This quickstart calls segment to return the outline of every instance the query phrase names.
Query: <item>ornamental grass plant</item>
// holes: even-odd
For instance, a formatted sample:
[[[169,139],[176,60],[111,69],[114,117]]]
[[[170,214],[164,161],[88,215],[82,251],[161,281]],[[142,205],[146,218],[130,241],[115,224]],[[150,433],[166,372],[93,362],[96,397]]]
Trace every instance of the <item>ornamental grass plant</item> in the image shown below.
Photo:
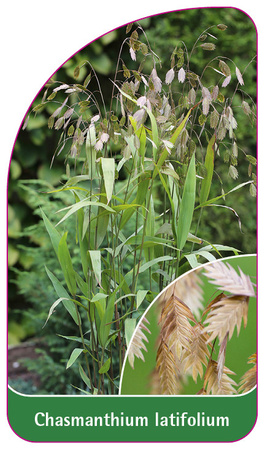
[[[224,24],[214,25],[201,33],[190,50],[182,40],[169,56],[165,79],[160,76],[162,66],[159,55],[155,54],[141,23],[127,25],[127,36],[119,51],[109,106],[105,101],[98,75],[89,61],[85,60],[75,68],[74,79],[78,79],[83,66],[89,67],[89,72],[81,84],[75,80],[69,84],[51,79],[45,87],[41,100],[31,111],[24,124],[24,129],[30,124],[31,116],[36,115],[49,105],[53,110],[48,120],[48,128],[60,134],[51,164],[60,155],[65,154],[65,182],[58,188],[48,192],[48,196],[68,195],[68,205],[60,209],[55,216],[49,217],[42,208],[40,213],[51,240],[61,273],[60,280],[46,265],[45,270],[54,288],[54,301],[47,313],[47,321],[60,313],[60,308],[65,307],[76,327],[76,336],[65,336],[62,329],[61,338],[76,342],[76,346],[67,358],[66,370],[78,365],[80,378],[87,388],[76,387],[84,394],[117,394],[125,353],[136,326],[147,306],[170,282],[191,268],[220,257],[225,253],[238,255],[239,249],[220,243],[206,241],[200,226],[202,215],[206,215],[209,208],[222,208],[224,214],[233,212],[240,233],[241,222],[235,208],[228,207],[224,202],[238,189],[248,190],[253,197],[256,193],[255,158],[244,151],[237,139],[237,109],[248,115],[250,125],[255,126],[255,104],[244,91],[244,73],[255,60],[255,55],[246,67],[237,67],[228,57],[210,55],[217,49],[221,52],[223,33],[230,32]],[[227,166],[227,175],[235,184],[229,189],[216,171],[216,163]],[[196,73],[191,59],[196,51],[206,60],[202,73]],[[239,179],[238,167],[242,159],[248,163],[248,171],[243,179]],[[132,67],[127,67],[123,60],[123,52],[129,52]],[[226,90],[230,83],[234,85],[232,96],[226,97]],[[184,310],[182,320],[191,320],[187,308],[181,305]],[[240,105],[234,106],[234,97],[242,99]],[[219,373],[226,373],[223,367],[213,368]],[[207,73],[211,73],[211,83],[207,82]],[[212,187],[220,193],[212,196]],[[69,234],[74,235],[74,241],[69,242]],[[172,311],[167,311],[166,317],[171,317]],[[164,350],[162,345],[159,352],[161,357]]]

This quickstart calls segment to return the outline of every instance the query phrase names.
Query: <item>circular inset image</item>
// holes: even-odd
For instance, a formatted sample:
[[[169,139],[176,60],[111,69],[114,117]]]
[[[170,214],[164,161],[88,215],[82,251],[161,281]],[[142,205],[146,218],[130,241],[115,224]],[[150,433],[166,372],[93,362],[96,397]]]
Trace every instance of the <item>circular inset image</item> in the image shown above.
[[[247,392],[256,386],[256,257],[251,255],[215,261],[190,272],[172,282],[153,302],[140,322],[130,343],[124,368],[121,386],[121,394],[186,395],[235,395]]]

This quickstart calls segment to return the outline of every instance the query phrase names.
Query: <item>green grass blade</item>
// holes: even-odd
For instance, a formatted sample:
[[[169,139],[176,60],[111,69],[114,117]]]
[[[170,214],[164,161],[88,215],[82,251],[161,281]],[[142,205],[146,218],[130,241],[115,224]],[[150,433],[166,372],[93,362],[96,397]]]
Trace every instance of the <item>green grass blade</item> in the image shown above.
[[[105,299],[109,296],[108,295],[100,292],[98,293],[91,299],[89,301],[93,303],[94,302],[96,302],[100,300]]]
[[[98,208],[98,213],[96,217],[96,226],[95,228],[96,242],[95,244],[97,249],[101,245],[105,238],[106,237],[109,223],[109,213],[106,207],[107,207],[107,199],[105,190],[105,186],[102,186],[101,196],[102,200],[101,204]]]
[[[214,146],[216,138],[215,133],[210,140],[207,147],[206,155],[205,159],[205,163],[204,165],[206,170],[206,174],[203,180],[202,180],[200,196],[200,203],[202,204],[208,200],[208,198],[211,186],[214,167]]]
[[[140,145],[139,150],[139,154],[142,159],[142,164],[144,161],[143,157],[144,158],[146,150],[146,133],[145,128],[142,124],[137,130],[137,121],[131,116],[129,116],[130,121],[134,129],[136,135],[139,139]]]
[[[125,321],[125,338],[127,346],[128,347],[135,329],[136,325],[136,319],[134,318],[127,318]]]
[[[135,209],[126,209],[123,214],[121,220],[119,229],[122,230],[122,229],[132,216],[136,209],[137,205],[141,205],[145,202],[150,180],[147,174],[143,174],[140,179],[137,190],[136,198],[132,201],[130,205],[134,205]]]
[[[75,273],[73,267],[71,257],[68,248],[66,240],[67,238],[67,232],[65,232],[61,239],[59,243],[58,252],[58,256],[61,267],[63,271],[64,277],[68,288],[72,296],[75,297],[76,293],[76,284]]]
[[[44,328],[49,319],[53,313],[56,307],[64,300],[69,300],[66,298],[60,298],[56,300],[52,305],[49,310],[49,312],[46,320],[43,326],[43,328]]]
[[[72,365],[77,359],[81,354],[83,351],[83,349],[81,348],[75,348],[72,352],[67,363],[66,368],[67,369],[72,366]]]
[[[146,222],[146,226],[145,233],[152,238],[152,236],[153,238],[155,233],[154,229],[155,225],[155,216],[154,203],[152,195],[150,197],[149,209],[148,214],[146,211],[147,217],[148,218],[145,217]],[[154,259],[154,248],[152,245],[151,247],[147,248],[149,247],[144,248],[144,250],[145,258],[146,262]]]
[[[90,381],[83,368],[80,363],[79,365],[79,372],[82,379],[89,389],[91,389],[91,385]]]
[[[149,291],[147,290],[138,290],[136,298],[136,308],[138,309],[140,305],[141,305],[144,300],[146,296]]]
[[[101,285],[101,254],[99,250],[89,250],[88,253],[90,257],[91,264],[94,275],[98,284]]]
[[[127,245],[131,245],[131,246],[135,245],[139,246],[143,245],[143,248],[147,248],[154,247],[158,245],[162,246],[176,250],[176,249],[177,248],[170,244],[172,242],[167,239],[157,237],[148,235],[143,238],[142,235],[137,235],[129,238],[126,242]],[[201,243],[201,241],[196,240],[196,243]]]
[[[61,283],[60,282],[50,270],[46,267],[45,268],[48,276],[51,281],[56,292],[58,296],[59,297],[63,299],[62,301],[63,305],[68,312],[71,316],[76,324],[78,325],[79,323],[78,318],[78,314],[76,310],[75,306],[72,301],[68,301],[69,297],[68,293]]]
[[[57,226],[67,219],[69,217],[80,209],[89,206],[94,206],[102,208],[106,210],[111,213],[112,213],[116,212],[110,207],[107,204],[100,202],[91,201],[86,198],[71,206],[62,209],[57,212],[61,212],[67,210],[69,210],[68,211],[64,217],[58,222],[56,226]]]
[[[207,253],[208,257],[208,258],[212,258],[213,257],[209,256],[210,252],[215,252],[220,256],[218,257],[222,257],[221,251],[222,252],[232,252],[236,255],[238,255],[241,251],[233,247],[219,244],[213,244],[209,243],[209,245],[205,246],[198,250],[194,251],[189,254],[183,254],[184,257],[188,259],[188,256],[194,256],[198,255],[202,256]]]
[[[108,358],[102,366],[100,367],[99,372],[101,374],[107,373],[109,371],[111,360],[111,358]]]
[[[225,245],[219,244],[209,244],[201,249],[201,250],[208,251],[215,251],[218,253],[221,251],[225,251],[234,252],[235,254],[239,254],[240,252],[241,251],[233,247]],[[195,251],[194,253],[196,253]],[[221,254],[220,255],[221,257]]]
[[[176,212],[178,204],[175,205],[169,189],[165,180],[159,169],[158,168],[158,173],[163,186],[166,192],[171,205],[172,213],[172,219],[171,228],[175,241],[177,241],[176,222]],[[175,195],[175,199],[177,199],[176,197]]]
[[[252,180],[240,184],[236,186],[226,193],[223,194],[199,204],[195,209],[195,210],[201,208],[205,206],[210,206],[218,200],[222,199],[226,196],[235,191],[249,184],[252,184],[253,182]]]
[[[191,109],[190,109],[183,120],[180,124],[176,129],[172,136],[169,140],[172,144],[175,144],[176,141],[182,131],[183,130],[186,123],[190,115],[193,108]]]
[[[112,293],[109,297],[107,304],[106,309],[102,318],[100,326],[99,335],[101,345],[104,347],[108,339],[110,330],[111,328],[111,324],[113,317],[114,313],[115,297],[115,293]]]
[[[156,258],[155,259],[144,264],[140,267],[139,273],[142,273],[154,265],[157,264],[161,263],[161,262],[173,260],[174,258],[170,256],[164,256]]]
[[[78,343],[83,343],[83,342],[87,345],[89,346],[90,345],[90,341],[89,340],[84,338],[83,341],[81,337],[73,336],[67,336],[59,334],[56,334],[60,337],[64,339],[74,341]]]
[[[215,261],[216,259],[209,251],[201,250],[200,250],[196,252],[196,255],[198,255],[204,258],[208,261],[211,262],[211,261]]]
[[[104,182],[106,195],[107,197],[107,202],[109,205],[110,199],[111,201],[114,186],[115,174],[115,162],[114,158],[101,158],[101,164]]]
[[[78,237],[80,252],[81,262],[84,276],[87,281],[88,273],[88,263],[87,250],[89,247],[88,238],[86,234],[87,233],[83,233],[84,226],[84,222],[85,214],[84,216],[84,211],[82,208],[77,211],[78,227],[77,225],[78,231]],[[75,194],[76,202],[80,201],[79,200],[79,197]]]
[[[203,239],[200,238],[190,233],[189,232],[187,239],[187,241],[198,244],[202,244],[203,243]]]
[[[192,268],[196,268],[200,266],[200,263],[198,262],[195,254],[188,254],[186,255],[185,256],[185,257],[189,263],[191,267]]]
[[[159,146],[159,141],[158,130],[156,121],[155,117],[151,111],[145,106],[143,106],[143,107],[149,116],[151,124],[152,134],[153,152],[154,160],[156,160],[156,158]],[[115,85],[119,91],[123,96],[127,98],[134,103],[137,104],[137,101],[123,91],[115,84]]]
[[[43,217],[44,224],[49,235],[54,249],[57,256],[58,258],[58,250],[59,244],[61,237],[60,233],[56,229],[51,223],[41,208],[42,219]]]
[[[195,153],[193,153],[189,166],[187,173],[183,191],[183,195],[180,204],[179,210],[179,214],[177,226],[177,246],[179,250],[182,250],[185,244],[189,234],[193,216],[195,202],[196,190],[196,174],[195,157]]]
[[[168,140],[173,144],[174,144],[182,131],[189,117],[192,110],[191,108],[181,123],[177,128],[170,139]],[[159,158],[153,173],[153,179],[156,177],[159,171],[168,157],[169,155],[168,150],[166,149],[164,149],[161,154]]]

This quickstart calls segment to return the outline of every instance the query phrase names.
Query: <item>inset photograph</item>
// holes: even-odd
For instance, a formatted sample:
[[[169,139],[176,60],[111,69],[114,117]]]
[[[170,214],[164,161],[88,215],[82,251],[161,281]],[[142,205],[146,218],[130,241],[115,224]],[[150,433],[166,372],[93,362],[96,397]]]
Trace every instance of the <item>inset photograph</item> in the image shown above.
[[[134,334],[127,351],[121,384],[121,395],[236,395],[248,392],[256,386],[256,255],[249,255],[219,260],[203,265],[175,280],[154,300],[140,322]]]

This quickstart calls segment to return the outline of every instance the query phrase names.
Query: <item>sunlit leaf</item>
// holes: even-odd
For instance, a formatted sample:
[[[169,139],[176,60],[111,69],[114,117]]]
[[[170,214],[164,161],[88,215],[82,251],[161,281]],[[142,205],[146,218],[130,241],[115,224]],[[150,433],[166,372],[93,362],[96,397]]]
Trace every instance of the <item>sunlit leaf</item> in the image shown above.
[[[109,371],[111,360],[109,357],[101,367],[100,366],[99,373],[102,374],[107,373]]]
[[[100,285],[101,283],[101,254],[99,250],[89,250],[88,252],[89,254],[92,266],[93,272],[98,284]]]
[[[114,186],[115,174],[115,162],[114,158],[101,158],[101,164],[103,175],[103,176],[105,187],[106,194],[108,202],[109,203],[112,197],[113,190]]]
[[[136,325],[136,319],[132,318],[127,318],[125,321],[125,336],[127,347],[128,347],[135,329]]]
[[[76,204],[72,206],[64,208],[58,211],[58,212],[62,212],[63,211],[68,210],[68,211],[64,217],[57,223],[57,226],[67,219],[69,217],[76,212],[81,208],[83,208],[87,206],[95,206],[100,207],[107,210],[109,212],[113,213],[115,212],[112,208],[105,204],[101,202],[97,202],[88,200],[86,198],[80,201]]]
[[[142,303],[146,296],[148,292],[148,290],[139,290],[137,291],[136,302],[136,306],[138,310],[139,307]]]
[[[46,320],[44,325],[42,326],[44,327],[53,313],[54,313],[55,309],[62,301],[63,300],[69,300],[66,298],[60,298],[58,299],[54,302],[50,308],[47,319]]]
[[[66,366],[66,369],[70,368],[73,364],[76,361],[83,351],[83,349],[81,348],[75,348],[72,352]]]
[[[193,154],[191,159],[187,173],[183,191],[183,195],[180,203],[178,220],[177,225],[177,246],[179,250],[182,250],[189,234],[192,220],[195,202],[196,186],[196,173],[195,158],[195,154]]]

